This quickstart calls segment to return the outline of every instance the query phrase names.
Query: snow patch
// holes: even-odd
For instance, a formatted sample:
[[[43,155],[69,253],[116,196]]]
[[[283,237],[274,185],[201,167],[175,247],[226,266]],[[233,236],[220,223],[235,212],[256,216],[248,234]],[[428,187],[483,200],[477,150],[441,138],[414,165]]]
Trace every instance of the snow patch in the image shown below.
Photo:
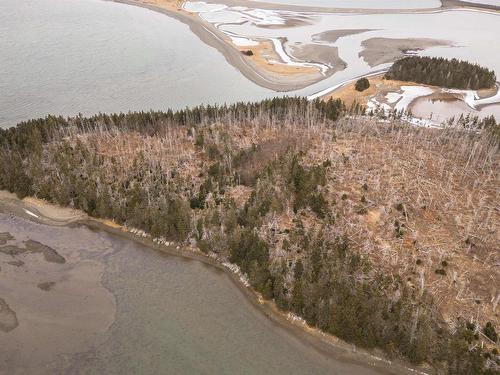
[[[241,283],[247,287],[250,287],[250,283],[248,279],[247,275],[242,273],[240,268],[238,265],[231,263],[227,261],[225,261],[221,264],[225,267],[238,276]],[[217,260],[219,260],[220,261],[221,260],[217,258]]]
[[[435,122],[429,119],[423,119],[414,117],[406,116],[408,115],[403,115],[401,119],[406,122],[412,125],[416,126],[434,128],[442,128],[442,125]]]
[[[386,115],[393,110],[392,109],[388,104],[379,102],[374,97],[367,102],[367,107],[368,111],[372,111],[374,112],[378,111],[383,110]]]
[[[289,312],[287,315],[287,320],[288,320],[292,322],[297,322],[303,325],[307,325],[306,321],[304,319],[297,315],[293,313]]]
[[[485,98],[476,100],[474,101],[474,105],[477,106],[489,104],[499,103],[500,101],[500,86],[497,86],[497,90],[496,94],[490,97]]]
[[[320,69],[321,73],[325,75],[330,66],[326,65],[327,64],[312,63],[295,61],[288,55],[284,49],[282,41],[278,38],[272,38],[270,39],[273,44],[275,50],[278,55],[285,64],[290,66],[307,67],[314,67]]]
[[[134,228],[127,228],[127,230],[131,233],[143,238],[146,238],[151,236],[144,231],[140,229]]]
[[[227,5],[218,4],[214,4],[203,2],[193,2],[187,1],[182,4],[182,9],[183,9],[189,12],[196,13],[214,12],[219,11],[226,9],[227,9]]]
[[[286,21],[283,15],[287,12],[281,12],[272,10],[254,9],[240,6],[230,7],[220,4],[209,4],[205,2],[193,2],[187,1],[181,6],[185,10],[193,13],[197,13],[201,18],[217,26],[226,23],[238,23],[249,22],[258,26],[281,25],[285,25]]]
[[[238,37],[230,36],[230,38],[233,44],[240,47],[251,46],[257,46],[259,43],[251,39],[242,37]]]
[[[444,88],[446,89],[442,89],[443,92],[454,94],[458,94],[462,96],[462,99],[470,108],[475,109],[475,105],[474,103],[477,98],[478,100],[478,96],[476,91],[470,90],[449,89]]]
[[[396,111],[401,111],[401,110],[405,111],[409,104],[413,101],[419,97],[428,95],[433,94],[434,90],[430,88],[422,86],[401,86],[401,90],[403,91],[401,95],[401,99],[397,103],[395,107]],[[394,99],[394,97],[391,98]]]
[[[462,99],[471,109],[476,110],[476,107],[481,105],[492,104],[500,102],[500,87],[497,86],[497,90],[496,94],[486,98],[480,99],[477,91],[471,90],[447,89],[443,89],[443,91],[448,93],[461,95]]]
[[[388,92],[386,96],[387,101],[389,104],[393,104],[397,102],[397,101],[401,99],[402,95],[399,94],[395,92]]]
[[[285,20],[278,11],[258,9],[252,9],[241,7],[234,7],[233,10],[241,12],[247,19],[256,25],[261,25],[259,26],[268,25],[283,25],[287,22]]]
[[[36,218],[39,218],[39,216],[30,211],[26,209],[23,210],[27,213],[27,214]]]
[[[153,241],[154,242],[160,245],[167,246],[167,247],[170,246],[174,245],[174,242],[172,242],[168,241],[165,237],[157,237],[159,238],[154,238]]]

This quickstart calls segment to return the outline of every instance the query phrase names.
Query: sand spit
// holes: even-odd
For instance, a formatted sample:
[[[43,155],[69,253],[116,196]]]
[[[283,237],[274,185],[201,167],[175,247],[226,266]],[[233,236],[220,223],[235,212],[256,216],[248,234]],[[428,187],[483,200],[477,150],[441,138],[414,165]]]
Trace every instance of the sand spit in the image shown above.
[[[180,8],[176,8],[171,2],[167,3],[156,1],[153,4],[144,0],[105,0],[124,4],[142,7],[157,12],[164,14],[181,22],[189,26],[191,31],[197,36],[206,44],[218,50],[225,58],[228,63],[237,69],[248,79],[260,86],[266,88],[279,92],[291,91],[301,89],[324,79],[324,76],[315,71],[311,75],[309,71],[297,73],[293,70],[290,74],[284,74],[278,73],[272,69],[265,69],[265,64],[255,64],[252,59],[242,54],[240,49],[233,45],[229,37],[220,31],[213,25],[205,21],[193,13],[188,12]]]
[[[398,59],[403,57],[412,51],[420,51],[430,47],[439,46],[451,46],[453,42],[424,38],[415,38],[401,39],[383,38],[373,38],[364,40],[361,44],[364,49],[358,54],[372,67],[386,63],[390,63]]]
[[[251,56],[245,56],[247,63],[256,71],[262,72],[262,75],[274,79],[287,76],[289,80],[293,77],[298,80],[303,78],[304,80],[311,79],[315,80],[323,78],[316,67],[310,66],[286,64],[276,50],[272,41],[265,40],[257,43],[257,46],[241,47],[237,47],[242,53],[249,50],[254,54]],[[280,44],[283,42],[279,40],[274,42]]]
[[[80,211],[69,208],[62,207],[50,204],[42,200],[34,198],[28,197],[20,201],[15,194],[4,191],[0,191],[0,211],[4,211],[13,213],[16,216],[32,220],[42,224],[46,224],[55,226],[62,225],[67,225],[68,223],[77,221],[85,218],[87,216]],[[3,238],[0,236],[0,245],[1,243]]]

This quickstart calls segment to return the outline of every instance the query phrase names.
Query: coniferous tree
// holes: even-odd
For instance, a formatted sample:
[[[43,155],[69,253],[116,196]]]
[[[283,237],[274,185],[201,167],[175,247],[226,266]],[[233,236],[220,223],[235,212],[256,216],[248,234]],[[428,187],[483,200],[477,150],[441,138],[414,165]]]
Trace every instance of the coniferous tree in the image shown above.
[[[410,56],[396,61],[391,67],[385,75],[386,79],[409,81],[443,87],[462,89],[471,89],[475,90],[494,87],[496,81],[496,77],[494,71],[488,69],[465,61],[454,59],[449,60],[444,58],[430,57]]]

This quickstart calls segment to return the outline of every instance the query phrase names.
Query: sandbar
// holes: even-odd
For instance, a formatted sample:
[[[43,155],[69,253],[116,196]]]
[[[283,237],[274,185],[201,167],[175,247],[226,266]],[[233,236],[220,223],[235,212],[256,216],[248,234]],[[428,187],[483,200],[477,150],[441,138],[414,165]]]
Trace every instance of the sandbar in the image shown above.
[[[439,46],[447,46],[452,45],[452,42],[448,41],[425,38],[416,38],[398,39],[377,37],[364,40],[361,44],[363,49],[358,56],[362,58],[372,67],[382,64],[392,62],[407,55],[409,51],[420,51],[430,47]]]

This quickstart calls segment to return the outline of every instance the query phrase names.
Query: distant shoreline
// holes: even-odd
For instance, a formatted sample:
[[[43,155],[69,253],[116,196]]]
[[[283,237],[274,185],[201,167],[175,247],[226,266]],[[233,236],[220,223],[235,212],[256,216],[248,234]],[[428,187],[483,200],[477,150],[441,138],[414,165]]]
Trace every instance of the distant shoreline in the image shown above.
[[[151,3],[140,0],[104,0],[143,8],[160,13],[186,24],[195,35],[203,42],[219,51],[224,57],[228,63],[239,71],[248,79],[259,86],[278,92],[285,92],[303,89],[325,79],[339,70],[334,68],[325,76],[318,74],[308,74],[284,75],[277,74],[264,66],[260,66],[250,59],[242,54],[240,50],[227,41],[227,36],[209,23],[204,21],[196,15],[183,10],[174,2],[165,5]],[[406,9],[366,9],[344,8],[327,8],[267,3],[263,2],[235,0],[206,0],[206,2],[237,6],[255,7],[261,9],[284,10],[306,13],[340,13],[363,14],[398,13],[404,14],[413,13],[430,13],[454,10],[493,12],[500,14],[500,7],[465,2],[460,0],[442,0],[442,5],[438,8]],[[185,3],[182,1],[177,4]]]
[[[374,8],[342,8],[326,7],[273,3],[272,0],[263,1],[245,0],[203,0],[204,2],[216,4],[222,4],[232,6],[243,6],[253,8],[272,10],[281,10],[297,12],[330,13],[374,14],[389,13],[415,13],[435,11],[444,11],[452,9],[466,9],[473,8],[477,10],[492,11],[496,11],[500,12],[500,6],[468,2],[465,0],[441,0],[441,6],[433,8],[415,8],[403,9],[382,8],[378,9]]]

